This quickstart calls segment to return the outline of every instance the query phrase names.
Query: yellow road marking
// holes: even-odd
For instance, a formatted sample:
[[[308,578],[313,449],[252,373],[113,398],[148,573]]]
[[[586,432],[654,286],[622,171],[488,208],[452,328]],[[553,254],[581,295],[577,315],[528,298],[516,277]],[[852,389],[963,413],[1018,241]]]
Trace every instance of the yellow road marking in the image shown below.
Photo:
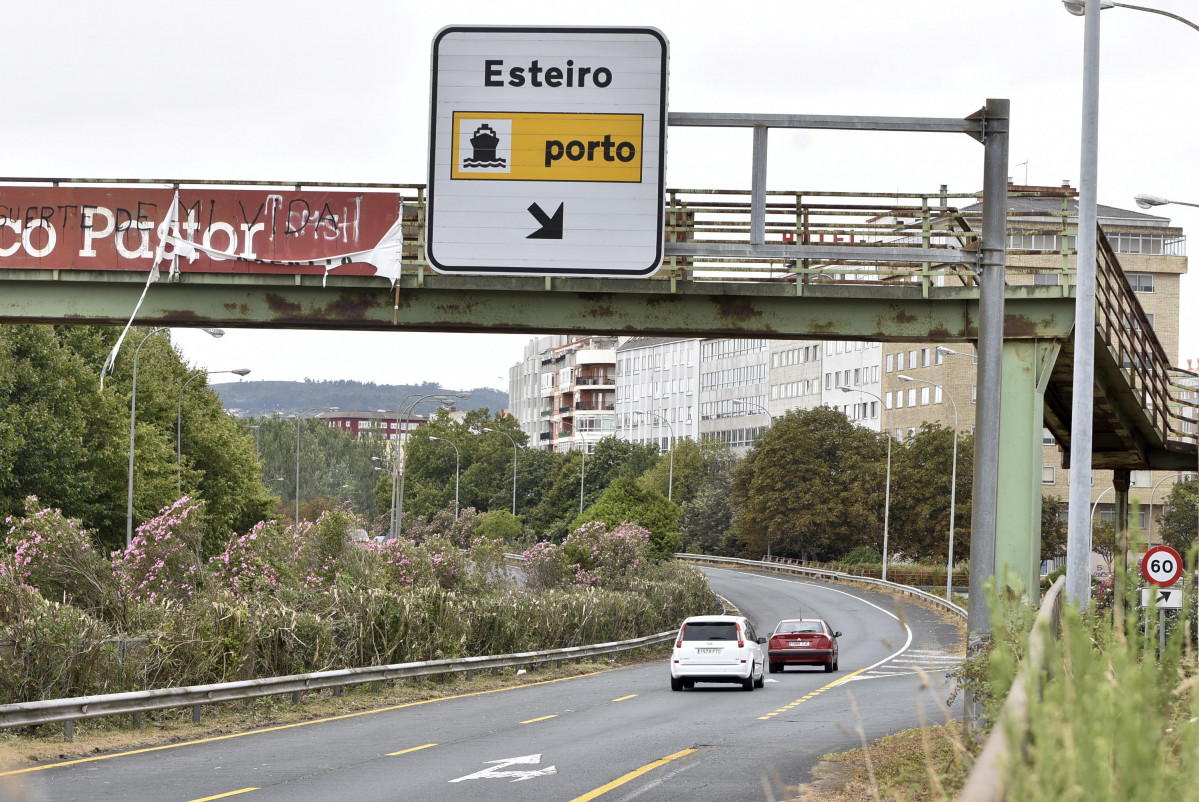
[[[437,746],[439,744],[433,743],[427,744],[402,750],[388,754],[388,756],[395,756],[417,751]]]
[[[574,799],[570,802],[588,802],[654,769],[664,765],[678,758],[693,754],[697,749],[686,749],[635,770],[607,784]]]
[[[626,696],[611,700],[614,702],[618,702],[623,701],[634,698],[638,695],[636,694]]]
[[[211,802],[211,800],[216,800],[225,798],[261,789],[260,788],[252,787],[239,790],[193,800],[190,802]]]
[[[522,724],[526,724],[533,723],[550,719],[557,717],[558,715],[554,714],[528,720],[520,722]]]
[[[104,755],[94,756],[38,766],[0,772],[0,777],[15,775],[103,760],[225,740],[229,739],[369,715],[432,703],[473,697],[577,679],[590,675],[580,675],[541,681],[529,684],[422,700],[368,710],[294,723],[256,729],[213,737],[151,747]]]
[[[769,720],[781,713],[787,712],[798,705],[813,698],[823,692],[833,688],[847,681],[858,674],[862,673],[868,669],[864,668],[845,675],[830,683],[816,690],[809,693],[801,698],[782,707],[768,714],[759,717],[759,720]]]

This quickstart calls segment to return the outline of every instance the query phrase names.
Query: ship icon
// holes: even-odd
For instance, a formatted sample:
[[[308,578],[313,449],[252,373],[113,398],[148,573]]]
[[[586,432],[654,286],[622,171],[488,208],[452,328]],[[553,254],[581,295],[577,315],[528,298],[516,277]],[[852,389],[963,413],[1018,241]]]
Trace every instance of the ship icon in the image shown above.
[[[486,123],[482,123],[475,131],[469,141],[473,151],[472,157],[464,158],[462,168],[501,168],[506,167],[506,160],[497,156],[497,149],[501,140],[495,129]]]

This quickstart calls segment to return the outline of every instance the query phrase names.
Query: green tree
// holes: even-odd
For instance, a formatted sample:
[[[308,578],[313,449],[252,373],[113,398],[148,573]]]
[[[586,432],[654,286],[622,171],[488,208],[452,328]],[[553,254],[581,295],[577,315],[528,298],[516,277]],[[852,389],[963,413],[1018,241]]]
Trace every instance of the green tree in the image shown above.
[[[1175,483],[1164,505],[1164,510],[1158,518],[1155,536],[1159,535],[1163,543],[1172,547],[1184,555],[1193,547],[1199,534],[1199,515],[1197,515],[1197,493],[1199,482],[1194,479],[1188,481]]]
[[[732,471],[724,470],[710,476],[690,501],[682,507],[680,518],[680,533],[684,550],[702,553],[724,553],[726,537],[732,528],[733,510],[730,500],[732,485]]]
[[[676,504],[685,505],[694,498],[707,481],[714,455],[719,453],[718,445],[713,441],[698,442],[690,439],[683,439],[674,441],[673,468],[669,454],[663,456],[641,476],[643,486],[669,496]],[[727,446],[721,445],[727,455]]]
[[[1044,561],[1054,559],[1065,555],[1067,546],[1068,534],[1067,519],[1063,516],[1068,506],[1062,500],[1052,495],[1044,494],[1042,498],[1041,513],[1041,546],[1040,559]]]
[[[650,548],[655,558],[661,558],[678,551],[680,543],[678,532],[678,520],[679,508],[659,493],[642,488],[633,476],[622,476],[611,483],[598,501],[570,524],[571,532],[590,521],[601,521],[612,529],[627,521],[639,524],[650,531]]]
[[[842,412],[826,406],[788,412],[766,431],[735,470],[733,481],[734,539],[746,543],[746,554],[767,553],[806,559],[835,559],[857,545],[870,545],[881,549],[883,498],[886,457],[886,436],[853,425]]]
[[[947,556],[949,520],[952,506],[954,513],[954,563],[958,563],[968,554],[972,489],[973,441],[969,436],[959,437],[956,475],[957,483],[956,500],[951,494],[951,479],[953,475],[953,431],[937,424],[926,423],[900,447],[893,450],[889,551],[919,561],[944,562]]]

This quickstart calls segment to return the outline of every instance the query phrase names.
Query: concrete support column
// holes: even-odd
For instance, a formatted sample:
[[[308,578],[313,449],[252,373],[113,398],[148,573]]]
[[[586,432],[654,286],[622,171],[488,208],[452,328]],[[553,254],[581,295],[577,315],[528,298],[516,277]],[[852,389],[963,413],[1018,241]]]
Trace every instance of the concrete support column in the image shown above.
[[[1042,464],[1042,444],[1044,397],[1047,381],[1060,348],[1056,343],[1044,341],[1009,340],[1004,342],[1001,414],[1000,427],[1004,434],[1000,446],[998,471],[999,498],[995,556],[996,576],[1012,588],[1028,595],[1034,604],[1038,599],[1041,538]],[[986,470],[986,466],[975,465],[975,471]]]

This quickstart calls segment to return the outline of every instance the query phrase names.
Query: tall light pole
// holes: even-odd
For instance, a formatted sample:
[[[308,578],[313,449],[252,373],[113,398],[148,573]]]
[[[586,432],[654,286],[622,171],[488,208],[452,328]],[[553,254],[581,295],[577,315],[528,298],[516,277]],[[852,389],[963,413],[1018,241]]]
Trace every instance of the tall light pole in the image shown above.
[[[251,372],[249,368],[241,368],[232,370],[214,371],[203,371],[197,373],[185,381],[180,390],[177,403],[177,485],[181,493],[181,408],[183,393],[187,386],[196,379],[208,375],[228,373],[244,376]]]
[[[127,517],[126,548],[130,548],[133,532],[133,500],[135,439],[136,395],[137,390],[138,360],[142,346],[154,335],[168,330],[168,327],[157,327],[144,337],[135,352],[133,364],[131,399],[129,454],[127,493]],[[216,338],[223,336],[224,331],[218,328],[203,328],[205,332]]]
[[[1196,24],[1169,12],[1105,0],[1062,0],[1068,12],[1085,17],[1081,146],[1077,248],[1077,276],[1074,345],[1073,395],[1071,415],[1070,481],[1066,583],[1067,599],[1079,607],[1085,606],[1090,599],[1091,522],[1083,517],[1088,505],[1092,479],[1092,422],[1093,410],[1097,206],[1098,107],[1099,95],[1100,9],[1119,7],[1159,14],[1180,21],[1197,30]]]
[[[669,447],[669,463],[668,486],[668,500],[672,501],[673,471],[673,465],[674,435],[673,428],[667,418],[660,414],[650,411],[634,410],[633,415],[650,415],[660,420],[667,426],[669,433],[668,445]]]
[[[958,427],[958,415],[956,407],[956,403],[950,393],[944,387],[924,380],[916,379],[903,375],[897,375],[898,379],[903,382],[917,382],[939,388],[950,401],[953,409],[954,420],[953,429],[953,449],[951,479],[951,506],[949,524],[946,594],[947,601],[952,599],[952,583],[955,513],[956,503],[956,478]]]
[[[518,448],[514,439],[507,432],[496,429],[484,427],[482,432],[500,433],[509,439],[513,446],[514,451],[513,466],[513,483],[512,506],[512,515],[516,516],[516,498],[517,476],[517,454]]]
[[[389,535],[397,538],[402,532],[402,519],[406,472],[406,455],[407,429],[402,427],[401,421],[404,417],[403,405],[416,394],[409,394],[397,409],[397,435],[400,445],[398,452],[398,469],[393,473],[391,525]],[[469,399],[471,394],[464,392],[443,392],[426,394],[415,399],[407,408],[407,417],[410,418],[419,404],[430,399],[436,399],[444,406],[452,403],[451,399]],[[398,473],[398,496],[396,489]]]
[[[581,453],[582,451],[582,461],[580,483],[579,514],[582,515],[584,507],[585,470],[587,449],[586,441],[584,440],[582,444]]]
[[[456,456],[455,479],[455,513],[454,518],[458,521],[459,513],[459,483],[460,455],[459,450],[455,443],[447,439],[429,435],[430,440],[446,442],[450,444],[453,448]]]
[[[314,407],[306,409],[296,415],[295,482],[295,524],[298,528],[300,521],[300,449],[302,422],[306,413],[314,411],[336,411],[339,409],[336,405],[331,407]]]
[[[1170,479],[1178,478],[1184,474],[1181,473],[1174,473],[1159,480],[1153,486],[1149,497],[1148,508],[1147,545],[1152,546],[1153,510],[1153,499],[1157,488],[1164,482]]]
[[[882,580],[887,581],[887,566],[889,531],[889,507],[891,476],[891,450],[892,436],[889,430],[881,425],[882,416],[880,411],[880,427],[887,438],[887,463],[886,468],[884,522],[882,561]],[[880,404],[880,410],[886,409],[885,403],[881,397],[872,392],[842,385],[837,388],[846,393],[858,392],[876,398]]]

